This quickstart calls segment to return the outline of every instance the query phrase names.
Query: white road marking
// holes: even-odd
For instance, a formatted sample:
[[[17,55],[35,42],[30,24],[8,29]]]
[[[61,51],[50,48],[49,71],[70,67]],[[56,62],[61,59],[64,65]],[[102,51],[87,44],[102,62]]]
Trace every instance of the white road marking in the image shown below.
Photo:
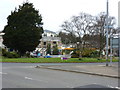
[[[73,86],[68,86],[68,85],[65,87],[69,88],[73,88]]]
[[[92,84],[96,84],[98,83],[94,83]]]
[[[29,77],[25,77],[25,79],[38,81],[48,83],[48,81],[41,80],[37,80]]]
[[[48,81],[43,80],[39,80],[37,81],[48,83]]]
[[[0,72],[0,74],[8,74],[6,73]]]
[[[34,79],[27,77],[25,77],[25,78],[25,79],[32,80]]]
[[[116,88],[120,90],[120,87],[114,87]]]
[[[117,88],[109,85],[108,85],[108,87],[113,88]]]

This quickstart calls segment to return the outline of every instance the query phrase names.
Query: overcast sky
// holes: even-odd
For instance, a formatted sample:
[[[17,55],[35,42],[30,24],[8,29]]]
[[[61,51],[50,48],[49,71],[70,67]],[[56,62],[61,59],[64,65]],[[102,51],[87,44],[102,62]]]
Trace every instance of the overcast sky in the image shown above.
[[[61,29],[60,26],[64,21],[70,19],[70,17],[74,15],[77,15],[81,12],[87,13],[96,16],[94,15],[98,15],[101,12],[106,12],[106,1],[108,0],[27,0],[32,3],[33,3],[34,7],[40,11],[38,12],[42,15],[43,19],[43,24],[44,22],[43,28],[46,29],[53,31],[59,31]],[[22,5],[23,1],[27,1],[25,0],[1,0],[0,5],[0,30],[3,30],[5,25],[7,24],[7,19],[6,19],[11,13],[11,11],[14,11],[16,6],[18,8],[19,5]],[[109,15],[112,16],[116,17],[116,18],[118,22],[118,1],[120,1],[120,0],[109,0]]]

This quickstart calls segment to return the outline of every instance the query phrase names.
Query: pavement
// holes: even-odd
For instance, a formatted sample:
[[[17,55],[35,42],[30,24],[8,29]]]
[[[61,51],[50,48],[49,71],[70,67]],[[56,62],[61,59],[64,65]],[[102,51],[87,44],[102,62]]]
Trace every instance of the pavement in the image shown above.
[[[118,73],[120,69],[120,65],[118,63],[114,63],[108,66],[105,65],[105,63],[103,64],[77,64],[63,65],[40,65],[35,67],[37,68],[41,68],[54,70],[63,71],[69,72],[80,73],[94,75],[108,77],[115,78],[119,78],[120,80],[120,75]]]

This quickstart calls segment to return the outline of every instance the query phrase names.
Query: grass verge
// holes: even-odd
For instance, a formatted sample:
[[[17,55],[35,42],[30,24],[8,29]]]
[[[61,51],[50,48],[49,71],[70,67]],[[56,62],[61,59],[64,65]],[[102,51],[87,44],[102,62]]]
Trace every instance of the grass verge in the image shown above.
[[[0,58],[0,62],[5,62],[18,63],[91,63],[96,62],[94,63],[98,62],[102,62],[100,63],[105,62],[107,61],[104,59],[99,60],[96,58],[82,58],[82,60],[80,60],[77,58],[71,58],[66,60],[62,60],[59,58],[2,58],[1,60]],[[118,62],[118,60],[117,59],[113,59],[112,62]]]

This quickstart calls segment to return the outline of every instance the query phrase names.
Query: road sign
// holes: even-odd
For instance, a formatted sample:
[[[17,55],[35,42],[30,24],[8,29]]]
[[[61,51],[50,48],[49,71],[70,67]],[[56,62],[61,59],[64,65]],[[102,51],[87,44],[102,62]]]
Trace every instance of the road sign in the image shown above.
[[[118,48],[119,46],[119,38],[112,38],[112,43],[111,41],[112,45],[112,48]]]

